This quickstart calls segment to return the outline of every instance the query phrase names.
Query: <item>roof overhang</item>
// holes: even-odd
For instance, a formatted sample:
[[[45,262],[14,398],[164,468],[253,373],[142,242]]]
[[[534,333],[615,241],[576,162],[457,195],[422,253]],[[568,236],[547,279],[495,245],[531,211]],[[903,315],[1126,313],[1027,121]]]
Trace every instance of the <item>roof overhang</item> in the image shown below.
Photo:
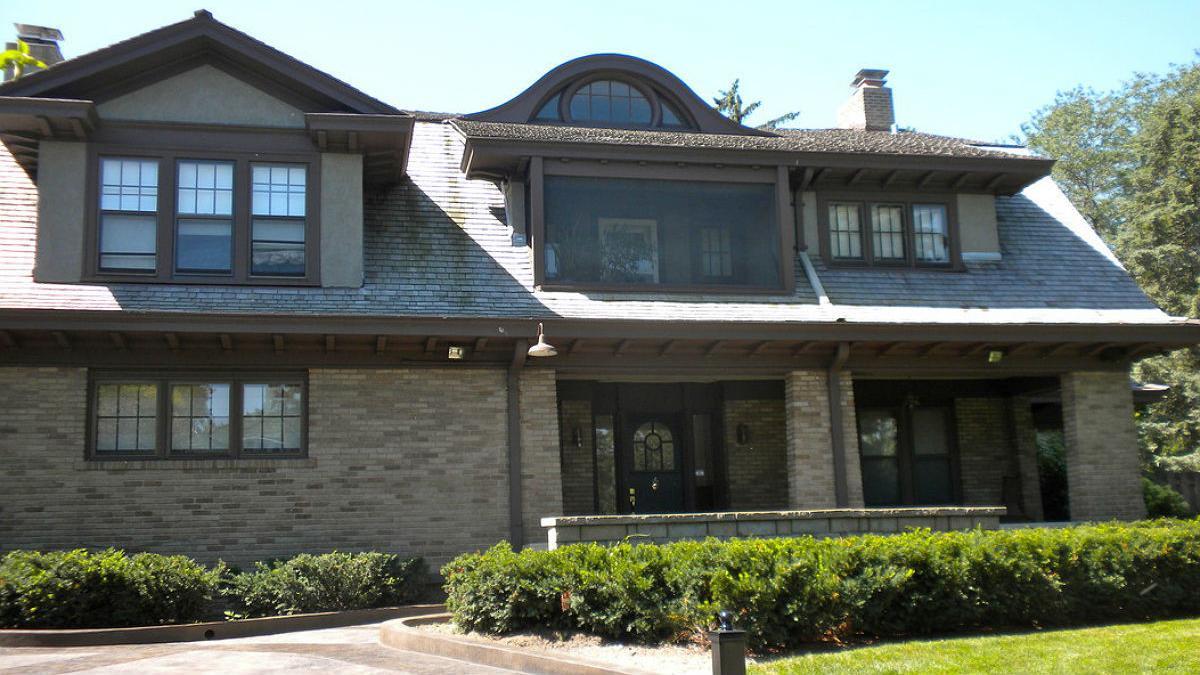
[[[414,117],[405,113],[399,115],[328,113],[307,113],[305,117],[305,126],[318,149],[323,152],[339,152],[362,153],[364,181],[370,185],[384,185],[397,183],[405,173],[409,151],[411,146]]]
[[[96,128],[99,122],[93,101],[79,100],[0,96],[0,140],[10,151],[18,163],[31,175],[35,175],[36,171],[39,143],[44,140],[58,140],[85,141]]]
[[[794,151],[702,148],[592,143],[562,143],[464,136],[466,145],[459,168],[470,178],[496,179],[521,175],[532,156],[579,161],[625,162],[725,166],[788,166],[797,169],[797,187],[810,188],[875,183],[887,187],[915,187],[919,189],[986,192],[1005,195],[1015,194],[1050,173],[1055,160],[1026,157],[963,157],[869,153],[802,152]]]

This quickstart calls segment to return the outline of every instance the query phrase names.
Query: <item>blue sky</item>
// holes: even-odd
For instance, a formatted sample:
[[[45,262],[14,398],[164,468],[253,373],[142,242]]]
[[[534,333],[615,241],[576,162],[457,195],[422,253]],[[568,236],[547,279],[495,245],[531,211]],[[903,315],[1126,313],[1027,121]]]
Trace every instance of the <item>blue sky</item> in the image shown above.
[[[71,57],[186,17],[203,5],[219,19],[401,108],[467,113],[504,102],[558,63],[591,52],[624,52],[647,58],[673,71],[707,99],[739,76],[746,99],[765,101],[757,123],[793,109],[802,112],[796,126],[830,127],[853,74],[861,67],[890,68],[898,123],[925,131],[990,140],[1007,138],[1037,108],[1051,101],[1056,91],[1080,85],[1108,90],[1137,72],[1163,72],[1171,64],[1191,61],[1200,43],[1200,1],[987,2],[961,1],[711,3],[700,1],[492,2],[356,2],[349,0],[319,3],[242,0],[53,1],[27,4],[11,0],[0,5],[0,35],[9,36],[13,21],[55,26],[65,31],[64,52]],[[296,11],[308,6],[327,8],[315,14]]]

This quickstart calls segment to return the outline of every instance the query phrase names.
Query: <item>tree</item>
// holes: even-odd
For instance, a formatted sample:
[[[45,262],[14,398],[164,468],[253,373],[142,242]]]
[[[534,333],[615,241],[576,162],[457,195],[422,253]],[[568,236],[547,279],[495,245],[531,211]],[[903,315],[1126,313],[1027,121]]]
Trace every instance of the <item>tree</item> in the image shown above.
[[[12,68],[12,79],[16,79],[24,75],[24,69],[28,67],[39,68],[47,68],[46,64],[31,54],[29,45],[22,40],[18,39],[16,48],[0,52],[0,70],[7,71]]]
[[[762,101],[755,101],[748,104],[744,103],[739,91],[740,78],[734,80],[728,90],[719,91],[719,96],[712,98],[717,111],[739,124],[744,124],[746,119],[761,106]],[[769,120],[758,128],[770,130],[775,129],[798,118],[800,114],[797,110]]]
[[[1171,315],[1200,316],[1200,61],[1175,68],[1163,76],[1139,74],[1116,91],[1102,94],[1080,88],[1058,94],[1054,103],[1038,111],[1024,129],[1030,147],[1058,160],[1053,173],[1073,202],[1105,238],[1150,298]],[[1136,379],[1163,383],[1172,387],[1165,398],[1138,414],[1139,443],[1147,460],[1156,461],[1166,457],[1200,453],[1200,350],[1193,348],[1139,361],[1132,371]]]

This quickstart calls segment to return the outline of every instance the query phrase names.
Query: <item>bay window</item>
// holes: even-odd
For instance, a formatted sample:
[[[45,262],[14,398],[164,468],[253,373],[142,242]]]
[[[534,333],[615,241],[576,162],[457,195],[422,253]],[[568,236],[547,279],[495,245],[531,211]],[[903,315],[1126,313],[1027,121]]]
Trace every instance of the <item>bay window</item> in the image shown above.
[[[310,161],[259,161],[260,155],[210,157],[163,155],[153,158],[100,155],[96,160],[98,185],[94,256],[90,274],[101,280],[123,279],[199,283],[239,283],[304,284],[317,282],[317,253],[310,243],[316,240],[315,196],[311,190]]]
[[[89,458],[97,459],[114,458],[119,459],[224,458],[303,455],[305,447],[305,379],[302,373],[268,373],[230,376],[186,374],[149,377],[102,372],[95,375],[91,391]]]
[[[544,239],[536,253],[542,257],[544,284],[568,287],[661,288],[679,287],[777,289],[783,285],[781,231],[775,182],[731,182],[562,175],[549,175],[544,178]]]
[[[954,267],[957,261],[952,223],[953,213],[950,202],[934,202],[925,197],[901,197],[889,195],[867,196],[859,195],[826,195],[818,199],[818,220],[826,259],[833,263],[887,266]]]

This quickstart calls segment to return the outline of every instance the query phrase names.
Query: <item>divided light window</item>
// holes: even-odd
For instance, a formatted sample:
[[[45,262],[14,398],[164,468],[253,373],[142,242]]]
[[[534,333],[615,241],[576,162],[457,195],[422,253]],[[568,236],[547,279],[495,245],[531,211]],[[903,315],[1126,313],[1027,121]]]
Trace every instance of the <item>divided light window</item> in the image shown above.
[[[544,179],[544,242],[538,253],[544,257],[544,284],[579,287],[716,287],[770,289],[781,287],[780,229],[776,212],[775,183],[635,179],[550,175]]]
[[[148,458],[296,456],[304,453],[305,388],[302,374],[234,377],[127,378],[102,376],[93,385],[90,456],[97,459],[139,457]]]
[[[303,280],[315,273],[308,244],[313,237],[310,219],[309,164],[296,162],[257,162],[246,159],[206,159],[178,157],[141,158],[103,156],[99,158],[99,191],[96,271],[102,274],[140,274],[161,280],[198,280],[238,282]],[[166,265],[160,264],[159,248],[167,248]],[[167,198],[159,200],[160,190]]]
[[[913,201],[864,201],[837,199],[826,202],[822,220],[828,246],[828,260],[840,262],[896,266],[949,266],[953,263],[949,206],[945,203],[928,203]]]

